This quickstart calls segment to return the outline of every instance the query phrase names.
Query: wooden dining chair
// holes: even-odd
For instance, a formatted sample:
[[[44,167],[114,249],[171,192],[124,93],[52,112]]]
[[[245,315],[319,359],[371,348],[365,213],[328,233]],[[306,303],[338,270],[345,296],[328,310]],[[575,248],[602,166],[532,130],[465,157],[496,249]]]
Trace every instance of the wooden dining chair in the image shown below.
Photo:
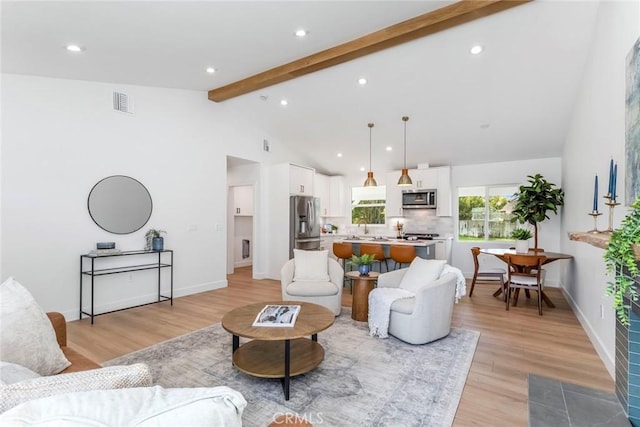
[[[547,258],[542,255],[505,254],[504,258],[508,265],[507,295],[506,300],[506,310],[509,310],[511,294],[511,289],[516,289],[513,306],[516,306],[519,292],[519,289],[534,290],[538,292],[538,307],[539,315],[542,315],[542,295],[546,271],[541,267]]]
[[[475,268],[470,290],[469,297],[472,296],[476,281],[489,281],[493,282],[498,281],[500,284],[500,288],[494,292],[493,296],[497,296],[504,291],[506,296],[506,287],[505,276],[508,272],[500,268],[480,268],[480,264],[478,258],[480,251],[480,247],[472,247],[471,251],[473,258]]]

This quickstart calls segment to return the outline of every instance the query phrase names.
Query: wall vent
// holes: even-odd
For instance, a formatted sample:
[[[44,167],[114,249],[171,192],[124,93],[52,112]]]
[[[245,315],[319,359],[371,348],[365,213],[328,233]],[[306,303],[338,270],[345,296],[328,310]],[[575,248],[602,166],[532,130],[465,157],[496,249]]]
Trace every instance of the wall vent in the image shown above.
[[[113,110],[118,111],[125,113],[133,114],[133,99],[126,94],[118,92],[113,92]]]

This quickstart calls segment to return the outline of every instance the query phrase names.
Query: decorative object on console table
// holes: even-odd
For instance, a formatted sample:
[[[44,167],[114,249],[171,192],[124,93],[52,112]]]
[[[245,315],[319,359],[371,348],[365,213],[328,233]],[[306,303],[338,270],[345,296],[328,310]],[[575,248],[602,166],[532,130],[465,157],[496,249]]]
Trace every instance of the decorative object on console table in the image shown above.
[[[97,242],[96,247],[97,250],[114,249],[115,249],[115,242]]]
[[[368,276],[375,258],[374,254],[363,254],[359,256],[354,254],[349,262],[349,264],[357,266],[359,272],[361,276]]]
[[[516,249],[516,253],[527,253],[529,250],[529,240],[532,236],[530,230],[521,228],[517,228],[512,231],[511,236],[514,239],[516,239],[516,243],[515,247]]]
[[[162,251],[163,249],[164,240],[160,233],[166,233],[166,231],[158,229],[150,229],[146,232],[145,237],[146,241],[145,250]]]
[[[631,210],[623,220],[619,229],[613,230],[604,255],[608,274],[614,273],[614,280],[608,283],[606,294],[614,297],[614,306],[619,320],[624,326],[629,326],[629,312],[630,308],[624,301],[625,296],[634,301],[638,301],[638,292],[637,288],[640,284],[640,270],[639,266],[640,260],[634,250],[634,245],[640,245],[640,198],[636,198]]]
[[[557,207],[564,205],[564,193],[562,189],[558,188],[554,188],[555,184],[548,182],[540,173],[533,176],[528,176],[528,181],[530,185],[520,185],[518,194],[514,194],[515,206],[512,212],[513,216],[512,221],[517,221],[521,223],[528,223],[534,225],[534,251],[541,251],[538,247],[538,224],[546,219],[550,219],[546,212],[551,211],[557,215]]]

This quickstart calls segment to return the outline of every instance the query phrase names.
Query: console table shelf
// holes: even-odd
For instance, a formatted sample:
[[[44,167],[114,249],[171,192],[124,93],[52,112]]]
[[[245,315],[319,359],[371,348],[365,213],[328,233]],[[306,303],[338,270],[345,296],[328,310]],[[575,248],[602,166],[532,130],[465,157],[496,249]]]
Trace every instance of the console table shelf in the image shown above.
[[[160,251],[126,251],[115,253],[96,254],[94,253],[80,255],[80,320],[83,315],[91,317],[91,323],[94,324],[94,317],[101,315],[165,301],[169,301],[173,305],[173,250],[162,250]],[[142,271],[145,270],[157,270],[157,300],[151,302],[100,313],[95,313],[94,309],[95,277],[129,272]],[[99,260],[125,256],[157,256],[157,262],[122,266],[118,267],[96,268],[96,262]],[[83,310],[83,298],[84,278],[90,276],[90,282],[91,308],[89,312]],[[167,268],[170,270],[170,293],[168,296],[161,293],[161,270]],[[169,258],[168,263],[166,258],[163,263],[163,255]],[[88,265],[85,269],[86,264],[90,264],[90,269]]]

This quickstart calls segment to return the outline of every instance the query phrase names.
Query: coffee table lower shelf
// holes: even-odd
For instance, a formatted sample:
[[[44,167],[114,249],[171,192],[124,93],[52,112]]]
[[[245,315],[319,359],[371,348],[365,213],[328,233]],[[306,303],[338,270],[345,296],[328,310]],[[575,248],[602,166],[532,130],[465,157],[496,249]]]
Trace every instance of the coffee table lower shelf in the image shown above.
[[[298,338],[291,340],[284,340],[270,341],[254,340],[236,348],[233,353],[233,363],[240,371],[253,376],[265,378],[281,378],[286,401],[289,400],[290,377],[306,373],[318,366],[324,359],[324,348],[314,339]]]

